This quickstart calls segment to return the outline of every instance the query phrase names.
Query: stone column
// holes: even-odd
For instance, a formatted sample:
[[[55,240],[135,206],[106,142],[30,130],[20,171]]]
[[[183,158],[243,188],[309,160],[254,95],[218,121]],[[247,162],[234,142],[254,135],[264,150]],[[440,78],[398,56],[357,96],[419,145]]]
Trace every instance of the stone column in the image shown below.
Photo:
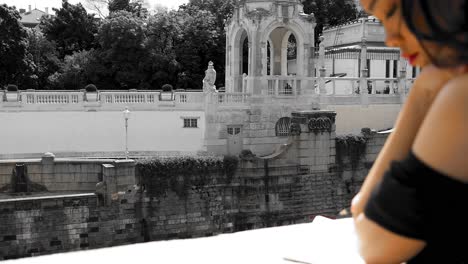
[[[399,84],[399,88],[400,100],[402,104],[404,103],[406,99],[407,83],[407,60],[401,57],[400,60],[400,67]]]
[[[320,37],[319,54],[319,84],[318,82],[319,88],[319,94],[321,94],[326,95],[327,91],[326,92],[325,81],[323,78],[326,76],[325,59],[325,50],[324,37],[322,36]]]
[[[268,42],[263,42],[259,45],[261,45],[261,60],[262,64],[261,67],[262,71],[261,75],[263,76],[267,76],[267,66],[268,60],[267,60],[268,55],[267,51],[268,47]]]
[[[336,112],[330,111],[316,110],[318,111],[308,111],[292,112],[292,119],[291,134],[296,136],[296,145],[299,163],[302,169],[306,168],[311,172],[328,172],[331,164],[334,164],[335,160],[335,150],[334,152],[336,133],[335,135],[336,127],[335,123],[336,117]]]
[[[361,97],[361,104],[366,107],[369,105],[369,101],[368,94],[369,94],[367,80],[368,82],[368,78],[367,59],[367,47],[366,38],[362,37],[361,62],[361,68],[360,85],[360,89],[359,89]]]
[[[119,199],[119,195],[123,196],[126,193],[132,190],[136,182],[135,177],[135,161],[131,160],[117,160],[112,164],[103,164],[102,167],[103,182],[97,184],[97,188],[96,193],[103,195],[104,202],[108,205],[115,201]]]

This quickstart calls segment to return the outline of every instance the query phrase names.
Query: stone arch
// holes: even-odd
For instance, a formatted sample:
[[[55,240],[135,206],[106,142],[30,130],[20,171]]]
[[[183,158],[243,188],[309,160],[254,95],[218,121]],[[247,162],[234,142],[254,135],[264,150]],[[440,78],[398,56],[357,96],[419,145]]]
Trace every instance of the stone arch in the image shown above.
[[[274,64],[273,57],[272,57],[274,53],[273,48],[273,43],[271,39],[272,38],[268,38],[266,48],[267,49],[266,53],[266,57],[264,63],[262,64],[267,66],[266,67],[264,74],[263,72],[263,75],[267,76],[265,75],[271,76],[273,72],[273,62]]]
[[[250,76],[252,69],[251,54],[252,40],[249,31],[244,27],[239,27],[235,32],[235,36],[232,40],[231,44],[232,50],[231,58],[232,66],[231,72],[233,79],[233,92],[242,92],[242,82],[243,74],[245,73]],[[245,42],[249,43],[245,46]],[[246,53],[246,56],[243,54]],[[247,49],[247,51],[244,50]]]
[[[303,65],[304,65],[304,56],[305,52],[304,48],[305,44],[310,44],[307,43],[305,38],[306,34],[301,26],[291,21],[290,23],[286,24],[279,22],[273,22],[268,26],[266,28],[262,36],[261,40],[265,43],[270,39],[275,30],[279,29],[283,29],[288,33],[287,35],[293,34],[296,40],[297,48],[297,75],[304,75],[305,73]],[[282,69],[278,71],[277,67],[274,71],[274,75],[286,75],[287,71],[283,69],[284,63],[283,61]],[[286,45],[287,43],[287,39],[284,35],[281,39],[281,43],[276,43],[277,45],[281,45],[282,50],[286,38]],[[285,56],[280,55],[282,60]],[[279,49],[277,46],[276,48],[277,52]],[[277,53],[275,56],[279,56]]]
[[[297,39],[295,35],[292,31],[288,31],[284,36],[282,41],[281,48],[281,59],[282,65],[281,67],[282,71],[282,75],[290,75],[290,73],[294,73],[296,76],[297,72],[297,65],[298,53],[297,55],[298,48],[297,43]],[[295,41],[296,47],[296,55],[295,53],[296,65],[295,70],[290,70],[290,66],[288,54],[289,50],[289,44],[291,37],[293,37]]]

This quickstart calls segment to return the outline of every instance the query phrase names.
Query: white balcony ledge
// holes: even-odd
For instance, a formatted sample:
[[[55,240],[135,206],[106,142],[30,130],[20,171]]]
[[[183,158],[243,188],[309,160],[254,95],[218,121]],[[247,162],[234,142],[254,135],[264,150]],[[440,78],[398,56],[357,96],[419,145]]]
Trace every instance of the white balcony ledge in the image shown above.
[[[196,239],[178,240],[155,242],[103,249],[60,254],[9,261],[13,264],[34,263],[38,264],[79,263],[131,263],[140,262],[174,264],[192,263],[215,264],[275,264],[312,263],[316,264],[325,263],[345,263],[349,264],[364,263],[358,254],[355,234],[352,219],[331,220],[318,216],[313,223],[263,229]]]

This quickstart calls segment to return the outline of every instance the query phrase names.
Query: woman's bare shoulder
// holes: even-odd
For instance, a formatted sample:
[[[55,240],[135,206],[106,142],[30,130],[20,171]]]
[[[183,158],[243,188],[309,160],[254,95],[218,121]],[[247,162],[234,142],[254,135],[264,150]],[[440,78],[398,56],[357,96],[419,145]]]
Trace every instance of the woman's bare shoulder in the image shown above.
[[[413,150],[415,154],[432,167],[454,178],[464,182],[468,182],[468,151],[468,74],[455,77],[444,86],[437,96],[420,129],[414,143]]]

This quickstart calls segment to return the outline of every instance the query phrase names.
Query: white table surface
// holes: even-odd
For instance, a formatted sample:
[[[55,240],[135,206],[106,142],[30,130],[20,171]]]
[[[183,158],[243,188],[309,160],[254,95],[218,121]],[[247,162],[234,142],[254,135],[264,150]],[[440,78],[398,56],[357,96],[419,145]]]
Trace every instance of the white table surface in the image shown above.
[[[342,264],[364,263],[358,255],[356,240],[352,219],[329,220],[323,217],[316,217],[313,223],[263,229],[216,236],[212,237],[182,240],[161,241],[102,249],[51,255],[7,261],[2,263],[15,264],[31,263],[46,264],[79,264],[90,263],[115,264],[120,263],[131,264],[136,263],[180,264],[185,263],[218,264],[222,263],[231,264],[265,263],[272,264],[279,263],[283,264],[304,263],[333,263]],[[297,262],[286,260],[289,259]]]

